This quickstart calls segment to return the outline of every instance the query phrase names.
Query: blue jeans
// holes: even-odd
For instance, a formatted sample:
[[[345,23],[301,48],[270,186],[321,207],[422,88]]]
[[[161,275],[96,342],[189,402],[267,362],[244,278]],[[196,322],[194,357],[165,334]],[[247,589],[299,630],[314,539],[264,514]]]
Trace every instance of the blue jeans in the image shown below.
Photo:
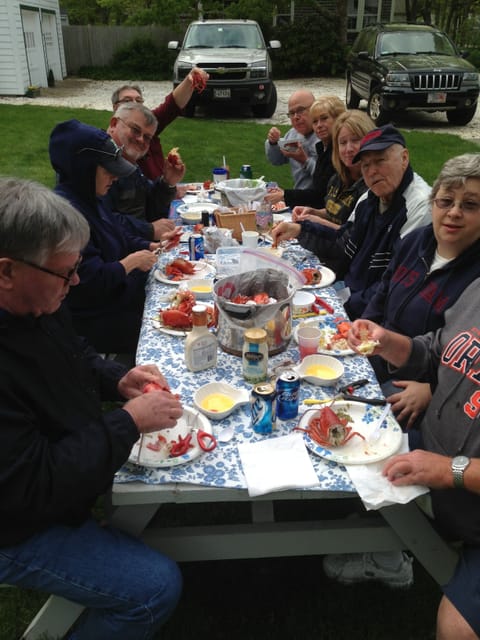
[[[150,640],[172,613],[180,597],[182,584],[181,574],[175,562],[150,548],[138,540],[116,529],[101,526],[92,519],[78,527],[57,526],[35,535],[22,544],[0,548],[0,582],[55,594],[84,605],[86,609],[68,637],[73,640]]]

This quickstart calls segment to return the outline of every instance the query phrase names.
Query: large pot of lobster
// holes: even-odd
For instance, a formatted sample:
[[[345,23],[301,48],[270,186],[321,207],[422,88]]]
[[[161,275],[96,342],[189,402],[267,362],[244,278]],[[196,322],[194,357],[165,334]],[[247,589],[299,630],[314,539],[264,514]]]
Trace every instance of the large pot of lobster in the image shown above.
[[[254,327],[266,329],[269,354],[274,355],[286,350],[292,335],[292,299],[296,289],[289,281],[288,275],[278,269],[258,269],[225,277],[214,284],[214,297],[218,313],[217,336],[221,348],[228,353],[241,356],[245,330]]]

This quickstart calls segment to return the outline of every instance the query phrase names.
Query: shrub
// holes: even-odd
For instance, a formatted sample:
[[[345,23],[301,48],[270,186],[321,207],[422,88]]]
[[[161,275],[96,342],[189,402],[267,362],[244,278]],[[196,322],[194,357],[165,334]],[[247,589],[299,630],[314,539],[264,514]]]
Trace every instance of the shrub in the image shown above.
[[[321,75],[330,76],[340,75],[345,69],[346,46],[341,40],[342,29],[339,18],[333,14],[320,7],[316,7],[312,13],[295,19],[294,24],[285,24],[279,25],[273,29],[272,38],[279,39],[282,44],[282,48],[274,53],[274,65],[275,77],[305,77]]]
[[[139,74],[140,72],[145,78],[145,74],[154,74],[157,79],[159,74],[170,71],[170,61],[163,51],[155,44],[151,38],[135,38],[115,52],[113,56],[111,66],[122,71],[125,77]]]

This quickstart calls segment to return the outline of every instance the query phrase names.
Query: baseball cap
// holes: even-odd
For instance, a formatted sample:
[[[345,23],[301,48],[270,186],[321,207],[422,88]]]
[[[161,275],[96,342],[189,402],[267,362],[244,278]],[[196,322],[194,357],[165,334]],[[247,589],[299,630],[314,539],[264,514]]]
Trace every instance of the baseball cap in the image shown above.
[[[117,145],[111,137],[100,148],[95,151],[98,153],[98,164],[100,165],[110,173],[118,177],[125,177],[130,175],[135,171],[136,166],[125,159],[122,154],[122,148]]]
[[[406,142],[402,134],[394,127],[390,124],[388,124],[371,131],[364,136],[361,142],[359,151],[354,157],[352,162],[355,163],[360,160],[362,153],[370,151],[376,151],[383,150],[395,144],[399,144],[406,148]]]

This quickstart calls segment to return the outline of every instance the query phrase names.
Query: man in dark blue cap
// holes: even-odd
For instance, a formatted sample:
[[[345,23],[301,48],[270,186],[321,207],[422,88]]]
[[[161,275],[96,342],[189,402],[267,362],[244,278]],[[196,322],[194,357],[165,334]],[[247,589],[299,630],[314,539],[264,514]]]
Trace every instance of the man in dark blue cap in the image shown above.
[[[303,221],[299,223],[282,223],[272,230],[272,235],[276,243],[297,236],[301,245],[313,252],[325,263],[335,269],[337,280],[344,280],[346,289],[345,308],[351,320],[360,317],[377,288],[397,242],[414,228],[428,224],[431,219],[429,197],[430,187],[411,167],[405,140],[400,132],[391,125],[386,125],[370,132],[364,137],[354,162],[359,162],[368,191],[361,197],[348,221],[337,230],[325,226],[320,218],[318,222]]]

